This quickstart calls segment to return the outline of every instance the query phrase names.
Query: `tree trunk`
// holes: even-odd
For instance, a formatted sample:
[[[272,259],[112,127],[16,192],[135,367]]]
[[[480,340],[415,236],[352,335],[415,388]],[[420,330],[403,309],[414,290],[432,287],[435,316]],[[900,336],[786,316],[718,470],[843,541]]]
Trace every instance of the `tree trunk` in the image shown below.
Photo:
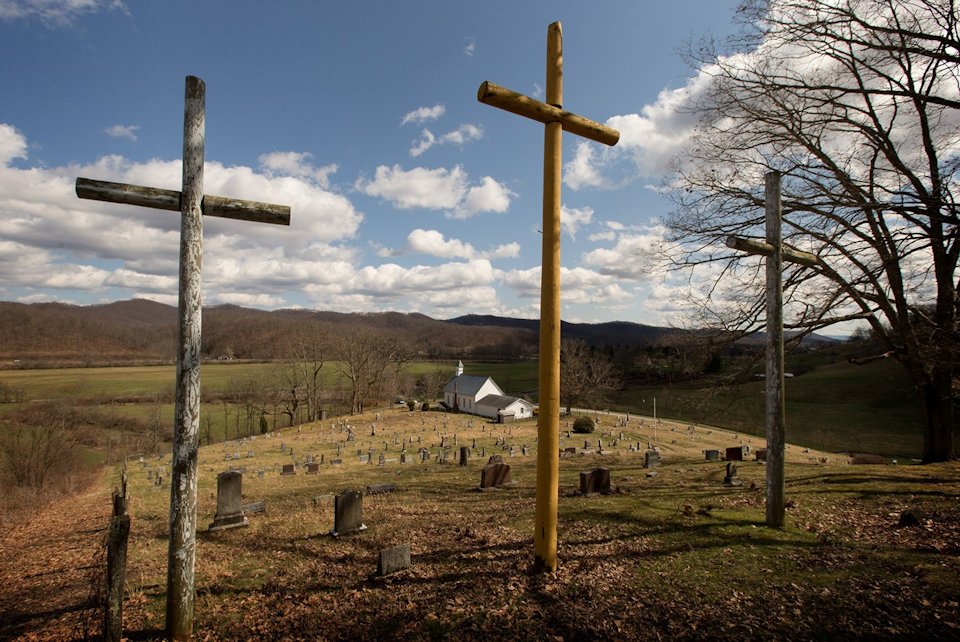
[[[922,460],[923,464],[948,461],[955,458],[953,443],[954,424],[952,390],[952,368],[950,364],[939,364],[934,367],[933,376],[915,385],[919,396],[924,426],[924,439]]]

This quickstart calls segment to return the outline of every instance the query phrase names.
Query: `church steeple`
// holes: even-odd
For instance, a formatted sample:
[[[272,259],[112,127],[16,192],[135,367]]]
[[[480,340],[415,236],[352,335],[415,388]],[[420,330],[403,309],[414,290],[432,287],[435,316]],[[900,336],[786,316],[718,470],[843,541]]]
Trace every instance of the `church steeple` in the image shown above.
[[[464,367],[461,359],[460,361],[459,359],[456,371],[456,376],[459,376],[463,374]]]

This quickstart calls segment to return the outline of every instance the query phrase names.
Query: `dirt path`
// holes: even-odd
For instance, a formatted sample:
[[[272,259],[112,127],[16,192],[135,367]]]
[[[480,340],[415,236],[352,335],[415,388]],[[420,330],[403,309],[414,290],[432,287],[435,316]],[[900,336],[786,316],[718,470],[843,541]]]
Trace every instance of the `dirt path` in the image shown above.
[[[0,635],[0,639],[56,640],[84,638],[83,621],[89,618],[99,628],[99,615],[88,610],[93,588],[92,582],[105,535],[110,509],[110,497],[99,476],[85,490],[76,495],[59,499],[43,507],[28,520],[20,523],[0,534]]]

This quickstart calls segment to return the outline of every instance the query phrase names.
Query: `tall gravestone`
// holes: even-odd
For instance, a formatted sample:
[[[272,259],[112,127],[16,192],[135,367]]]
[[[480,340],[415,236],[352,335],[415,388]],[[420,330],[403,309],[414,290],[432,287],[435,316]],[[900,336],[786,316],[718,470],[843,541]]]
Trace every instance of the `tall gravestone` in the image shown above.
[[[218,489],[217,498],[217,509],[213,523],[209,525],[208,531],[216,531],[249,526],[248,521],[241,508],[242,492],[242,473],[230,470],[219,474],[217,478]]]
[[[346,534],[359,532],[367,529],[362,520],[362,505],[363,495],[358,491],[349,490],[339,493],[335,498],[335,516],[334,527],[330,534],[335,537]]]

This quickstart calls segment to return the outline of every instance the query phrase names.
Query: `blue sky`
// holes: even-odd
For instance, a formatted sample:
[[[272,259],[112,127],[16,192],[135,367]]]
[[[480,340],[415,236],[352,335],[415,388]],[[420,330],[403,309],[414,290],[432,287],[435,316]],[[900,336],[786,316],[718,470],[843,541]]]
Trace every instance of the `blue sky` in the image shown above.
[[[674,322],[679,306],[674,283],[647,256],[662,238],[657,222],[672,206],[656,191],[693,122],[681,105],[696,85],[696,73],[677,54],[688,40],[711,34],[722,37],[732,29],[733,0],[567,2],[563,1],[255,2],[127,2],[92,0],[0,0],[0,299],[27,302],[55,300],[85,304],[140,297],[176,304],[177,214],[80,200],[72,190],[77,175],[179,189],[184,77],[193,74],[206,81],[206,193],[289,204],[293,208],[291,228],[209,219],[205,221],[204,304],[233,303],[250,307],[419,312],[441,319],[474,313],[538,317],[543,126],[476,102],[476,90],[484,79],[539,98],[544,82],[546,27],[559,19],[564,33],[564,108],[622,129],[622,142],[611,151],[564,134],[562,316],[571,321],[624,320],[655,324]]]

